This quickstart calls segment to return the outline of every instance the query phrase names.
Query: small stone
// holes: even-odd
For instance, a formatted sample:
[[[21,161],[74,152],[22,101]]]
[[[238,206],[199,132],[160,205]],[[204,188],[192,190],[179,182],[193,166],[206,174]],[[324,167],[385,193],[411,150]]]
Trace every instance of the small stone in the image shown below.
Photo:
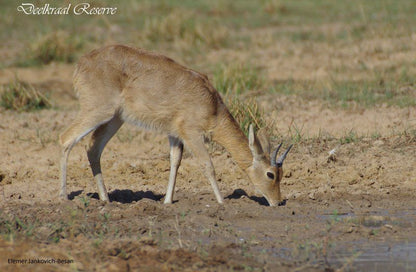
[[[308,197],[312,200],[316,200],[316,197],[314,192],[312,192],[308,194]]]

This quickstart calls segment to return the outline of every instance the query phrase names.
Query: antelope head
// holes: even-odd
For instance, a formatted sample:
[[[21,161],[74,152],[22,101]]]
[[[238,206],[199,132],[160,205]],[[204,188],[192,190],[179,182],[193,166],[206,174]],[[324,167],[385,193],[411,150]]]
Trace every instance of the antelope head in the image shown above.
[[[269,153],[268,143],[260,143],[254,132],[253,126],[250,124],[249,133],[249,147],[253,156],[252,164],[246,171],[250,179],[253,183],[255,187],[267,200],[270,206],[277,206],[282,200],[280,189],[280,182],[283,176],[283,168],[282,170],[283,163],[288,153],[292,147],[292,145],[279,157],[277,157],[281,144],[276,148],[269,157]]]

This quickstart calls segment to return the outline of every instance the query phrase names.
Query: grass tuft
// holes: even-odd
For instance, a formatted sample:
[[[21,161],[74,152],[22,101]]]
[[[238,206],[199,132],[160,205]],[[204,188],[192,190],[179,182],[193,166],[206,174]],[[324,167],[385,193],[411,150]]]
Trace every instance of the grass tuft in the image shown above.
[[[221,93],[226,94],[232,94],[236,95],[241,94],[247,91],[259,89],[264,86],[264,80],[257,70],[251,66],[245,66],[240,63],[228,66],[222,66],[215,71],[213,78],[213,84],[217,90]]]
[[[242,100],[235,96],[226,98],[226,103],[229,110],[232,115],[239,124],[243,132],[248,136],[249,128],[250,124],[253,124],[257,132],[262,128],[268,128],[269,126],[265,118],[263,111],[260,110],[257,103],[254,98],[246,100]]]
[[[264,112],[260,110],[256,101],[254,98],[245,99],[241,98],[240,94],[253,90],[261,89],[264,85],[264,79],[259,75],[258,71],[251,66],[245,66],[241,63],[229,66],[222,66],[214,72],[213,81],[214,87],[221,93],[225,95],[225,102],[230,112],[239,124],[243,132],[248,135],[250,123],[254,125],[257,131],[262,128],[268,128],[269,126],[265,119]]]
[[[34,231],[36,230],[36,223],[26,222],[22,220],[18,217],[16,216],[12,218],[7,218],[3,217],[3,214],[0,214],[0,237],[6,240],[10,241],[14,241],[16,237],[20,234],[22,234],[26,237],[29,238],[33,238]]]
[[[168,15],[164,16],[147,18],[144,23],[143,29],[140,35],[140,39],[154,44],[167,43],[171,44],[180,49],[195,49],[201,46],[205,46],[211,48],[218,48],[224,46],[229,33],[226,28],[213,21],[208,23],[198,19],[196,15],[192,12],[184,9],[173,9]]]
[[[48,97],[35,88],[31,85],[25,82],[16,79],[8,85],[4,86],[4,90],[1,95],[0,104],[3,108],[21,112],[24,111],[30,111],[51,108],[52,104]]]
[[[282,0],[267,0],[263,1],[263,9],[266,13],[271,14],[276,14],[276,13],[280,14],[284,14],[288,12],[288,8],[287,7],[283,2]]]
[[[31,66],[48,64],[54,61],[60,62],[71,63],[75,62],[77,51],[83,47],[83,42],[75,35],[71,35],[67,32],[62,31],[58,31],[40,37],[39,39],[34,42],[24,54],[24,56],[18,61],[17,66]]]
[[[340,138],[340,143],[342,144],[346,144],[358,142],[360,139],[360,138],[354,130],[350,130],[347,134]]]

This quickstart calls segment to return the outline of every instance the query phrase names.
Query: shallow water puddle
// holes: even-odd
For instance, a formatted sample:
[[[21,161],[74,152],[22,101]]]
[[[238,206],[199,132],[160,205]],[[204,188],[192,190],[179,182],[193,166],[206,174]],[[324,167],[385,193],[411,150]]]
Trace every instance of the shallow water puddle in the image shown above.
[[[333,249],[328,257],[328,264],[347,267],[355,271],[416,271],[416,236],[409,239],[399,239],[387,236],[381,237],[384,241],[375,241],[363,240],[348,242],[337,242],[337,246]],[[373,212],[370,214],[358,214],[350,213],[325,215],[324,218],[343,223],[350,223],[366,227],[371,230],[370,233],[376,234],[380,228],[384,227],[392,229],[397,227],[412,228],[416,223],[416,209],[407,209],[399,211],[387,211]]]
[[[302,214],[293,213],[288,216],[276,215],[276,222],[280,223],[279,235],[254,235],[258,229],[242,225],[233,227],[233,232],[239,235],[237,241],[232,234],[230,241],[241,245],[242,252],[268,260],[275,258],[276,262],[285,262],[289,265],[297,264],[306,267],[317,267],[334,271],[338,270],[343,271],[416,271],[416,238],[410,230],[415,228],[416,222],[416,208],[398,210],[357,210],[357,212],[347,212],[329,211],[328,213]],[[300,232],[320,233],[316,237]],[[282,225],[284,221],[289,222]]]
[[[335,254],[331,255],[328,259],[329,264],[339,266],[345,265],[352,270],[350,271],[416,271],[416,241],[375,242],[359,241],[355,242],[346,243],[334,250]]]
[[[390,224],[402,226],[406,227],[416,223],[416,209],[406,209],[399,211],[373,211],[369,213],[364,214],[351,212],[341,213],[335,211],[318,216],[318,219],[322,219],[336,221],[340,221],[354,223],[362,225],[368,227],[378,227],[382,226],[386,224]]]

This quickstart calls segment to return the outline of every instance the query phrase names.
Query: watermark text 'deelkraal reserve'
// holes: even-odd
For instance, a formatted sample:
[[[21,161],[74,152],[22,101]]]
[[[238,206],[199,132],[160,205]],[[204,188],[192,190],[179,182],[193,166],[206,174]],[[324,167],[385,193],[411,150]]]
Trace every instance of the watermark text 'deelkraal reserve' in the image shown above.
[[[13,265],[23,265],[27,264],[31,265],[36,264],[58,264],[63,265],[75,263],[73,259],[64,259],[56,258],[58,259],[52,258],[27,258],[19,259],[9,258],[8,260],[8,264]]]
[[[27,15],[72,15],[70,14],[77,15],[113,15],[117,13],[117,7],[96,7],[86,2],[84,3],[80,3],[74,5],[70,3],[64,6],[55,6],[52,4],[47,3],[42,5],[37,6],[33,3],[22,3],[17,7],[17,11]]]

